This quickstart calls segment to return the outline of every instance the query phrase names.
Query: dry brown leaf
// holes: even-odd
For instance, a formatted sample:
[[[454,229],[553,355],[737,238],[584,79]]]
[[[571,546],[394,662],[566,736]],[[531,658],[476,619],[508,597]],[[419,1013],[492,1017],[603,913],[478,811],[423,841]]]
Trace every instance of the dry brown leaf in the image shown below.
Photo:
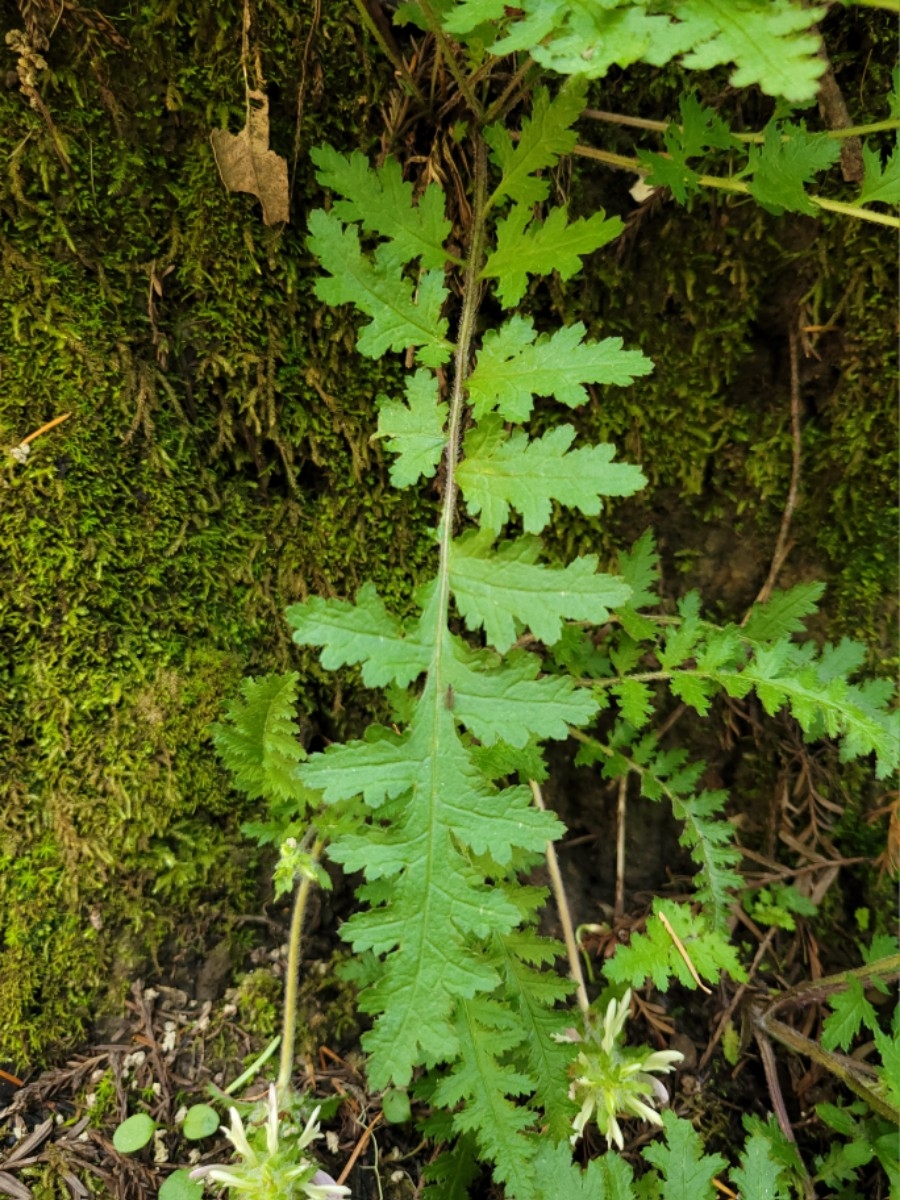
[[[247,192],[256,196],[262,204],[264,224],[271,225],[287,222],[289,218],[289,196],[287,164],[286,159],[269,149],[269,127],[268,100],[264,92],[249,90],[247,123],[240,133],[234,135],[226,130],[214,130],[210,136],[216,163],[223,182],[229,190]]]

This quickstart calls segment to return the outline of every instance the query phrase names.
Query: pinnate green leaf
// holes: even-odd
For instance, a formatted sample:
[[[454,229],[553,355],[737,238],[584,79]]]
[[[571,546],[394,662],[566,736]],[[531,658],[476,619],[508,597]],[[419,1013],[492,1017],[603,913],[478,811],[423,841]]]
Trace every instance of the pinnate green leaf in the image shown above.
[[[614,64],[623,67],[641,60],[661,65],[693,45],[691,30],[671,20],[668,16],[648,13],[644,7],[631,4],[620,6],[616,3],[592,5],[573,4],[568,0],[524,0],[525,19],[515,24],[507,35],[494,45],[493,52],[501,54],[526,48],[542,66],[563,74],[585,75],[589,78],[602,78]]]
[[[710,928],[708,919],[703,913],[693,914],[688,906],[657,899],[653,905],[654,915],[647,920],[646,932],[633,935],[628,945],[620,946],[604,966],[604,973],[612,983],[625,983],[634,988],[643,986],[649,978],[660,991],[667,991],[674,979],[689,988],[696,989],[697,984],[658,914],[663,913],[684,945],[700,977],[714,984],[724,970],[734,979],[743,980],[746,976],[734,949],[722,934]]]
[[[585,384],[628,385],[637,377],[651,373],[654,364],[640,352],[623,350],[621,338],[608,338],[598,342],[584,342],[585,328],[581,322],[561,328],[551,335],[537,335],[531,319],[516,315],[497,330],[487,332],[474,370],[467,380],[467,388],[474,415],[478,419],[495,409],[504,419],[514,422],[526,421],[532,410],[534,395],[552,396],[573,409],[589,399]]]
[[[832,1011],[822,1024],[822,1045],[827,1050],[832,1051],[838,1048],[847,1051],[863,1025],[872,1032],[879,1029],[877,1016],[871,1003],[866,999],[863,985],[857,977],[848,974],[846,989],[832,994],[827,1001]]]
[[[687,69],[708,70],[723,63],[734,63],[736,68],[730,78],[731,85],[740,89],[756,84],[767,94],[799,103],[812,100],[817,93],[820,79],[825,69],[825,60],[820,55],[821,39],[812,29],[826,14],[826,8],[806,6],[794,0],[677,0],[673,11],[691,32],[694,49],[681,60]]]
[[[862,151],[865,173],[862,187],[857,200],[858,204],[879,202],[897,206],[900,202],[900,146],[895,146],[883,167],[880,154],[866,143]]]
[[[458,608],[471,630],[484,629],[487,641],[503,654],[516,640],[516,622],[530,629],[539,640],[551,646],[559,639],[563,621],[567,619],[601,623],[607,619],[611,608],[628,600],[630,593],[623,580],[597,572],[598,559],[593,555],[578,557],[565,567],[549,567],[536,562],[541,547],[536,539],[525,538],[503,543],[491,554],[491,535],[469,532],[455,541],[451,551],[450,584]]]
[[[570,450],[576,432],[571,425],[559,425],[539,439],[531,439],[522,431],[506,434],[501,418],[491,415],[467,434],[464,459],[456,473],[470,513],[479,517],[482,528],[498,535],[509,518],[511,507],[521,513],[525,533],[539,533],[550,521],[553,500],[593,517],[601,511],[603,496],[628,496],[639,490],[646,481],[640,469],[630,464],[613,463],[614,447],[606,444]]]
[[[522,299],[527,289],[528,275],[546,275],[556,271],[564,281],[577,273],[582,267],[582,258],[617,237],[624,227],[619,217],[606,218],[602,211],[569,223],[566,210],[563,206],[553,208],[543,224],[532,219],[532,209],[526,204],[516,204],[507,217],[497,223],[497,247],[488,257],[480,277],[498,279],[498,296],[505,307],[513,307]]]
[[[401,166],[391,158],[380,167],[372,169],[367,158],[357,151],[346,157],[328,145],[313,149],[310,154],[318,169],[316,175],[319,183],[345,198],[334,203],[332,212],[345,223],[359,222],[362,229],[391,239],[394,252],[402,263],[418,257],[424,268],[443,268],[447,255],[443,245],[452,227],[444,214],[443,190],[433,184],[427,187],[416,205],[413,202],[412,184],[403,181]]]
[[[407,635],[398,619],[387,611],[373,584],[367,581],[360,590],[355,604],[340,600],[328,600],[318,597],[290,606],[286,611],[286,618],[294,631],[293,640],[300,645],[319,645],[323,647],[320,660],[324,667],[333,671],[345,665],[362,664],[363,681],[367,687],[382,687],[393,682],[405,687],[428,668],[432,652],[417,629]]]
[[[687,160],[702,155],[712,148],[725,149],[741,144],[733,136],[729,128],[714,111],[703,107],[692,92],[680,99],[681,125],[670,124],[664,134],[667,156],[639,150],[638,159],[652,169],[645,179],[647,185],[669,187],[678,202],[682,203],[700,187],[699,175],[687,165]]]
[[[556,1140],[544,1137],[540,1141],[534,1164],[538,1200],[602,1200],[635,1200],[633,1173],[630,1165],[614,1151],[607,1152],[602,1157],[591,1159],[584,1170],[573,1162],[571,1145],[568,1140]]]
[[[431,478],[434,474],[446,444],[445,425],[448,410],[447,404],[439,399],[437,379],[430,371],[419,370],[407,380],[405,402],[380,398],[379,416],[377,437],[387,438],[386,447],[399,456],[390,466],[391,481],[396,488],[408,487],[422,478]]]
[[[613,686],[611,690],[618,700],[623,719],[637,730],[643,728],[652,716],[655,709],[651,690],[646,683],[631,679],[626,679]]]
[[[578,688],[570,676],[549,676],[537,678],[540,662],[535,655],[521,653],[507,656],[503,664],[493,669],[472,670],[460,656],[448,663],[446,676],[452,689],[454,713],[484,745],[490,746],[500,740],[514,747],[524,747],[532,736],[565,740],[569,725],[582,726],[592,719],[598,708],[598,703],[586,689]]]
[[[531,205],[546,198],[549,192],[549,181],[533,177],[535,172],[555,165],[560,155],[570,153],[576,141],[576,134],[571,127],[585,106],[587,86],[583,80],[571,80],[563,87],[557,97],[551,101],[548,90],[539,86],[535,91],[531,116],[523,121],[521,134],[515,144],[503,124],[491,125],[485,131],[485,138],[502,173],[501,181],[490,199],[491,204],[504,195],[521,205]],[[453,31],[452,16],[445,25]]]
[[[536,1121],[535,1112],[511,1099],[534,1092],[534,1080],[502,1059],[520,1044],[524,1036],[522,1026],[508,1008],[489,998],[477,997],[459,1003],[456,1030],[460,1053],[451,1070],[440,1080],[434,1094],[435,1102],[451,1110],[464,1102],[453,1118],[454,1128],[461,1133],[474,1132],[482,1153],[495,1163],[495,1176],[506,1185],[516,1200],[536,1200],[532,1165],[537,1143],[525,1133]]]
[[[670,1109],[662,1113],[666,1142],[653,1142],[642,1151],[643,1157],[660,1171],[663,1177],[662,1200],[713,1200],[716,1194],[712,1179],[728,1165],[721,1154],[705,1155],[701,1138],[689,1121],[679,1118]]]
[[[748,164],[743,174],[750,174],[749,190],[756,200],[769,211],[778,216],[786,210],[814,215],[818,210],[805,193],[804,184],[813,179],[816,174],[832,165],[840,155],[840,147],[837,141],[824,134],[809,134],[803,129],[795,127],[782,127],[773,122],[766,127],[765,140],[761,148],[751,145],[748,150]]]
[[[306,757],[296,722],[296,703],[299,673],[290,672],[285,674],[271,674],[257,679],[250,677],[241,682],[242,700],[232,702],[226,709],[227,722],[210,726],[214,743],[236,786],[252,799],[263,798],[274,801],[294,800],[300,802],[310,799],[310,793],[298,782],[296,767]]]
[[[807,583],[798,585],[786,591],[776,591],[767,602],[754,606],[743,628],[744,636],[753,641],[768,641],[783,638],[791,634],[803,632],[805,628],[803,619],[816,611],[818,603],[825,589],[822,583]]]
[[[495,989],[499,977],[470,941],[511,930],[521,919],[515,907],[470,864],[471,853],[508,865],[516,848],[539,852],[561,828],[553,817],[534,808],[528,788],[493,789],[477,769],[456,730],[455,717],[430,674],[410,729],[403,736],[351,744],[312,756],[305,766],[307,784],[325,789],[326,799],[342,799],[361,792],[370,804],[387,802],[389,820],[374,823],[363,833],[342,835],[331,846],[331,856],[351,870],[364,869],[368,880],[383,880],[373,909],[355,914],[343,929],[359,953],[367,949],[387,956],[383,977],[361,997],[365,1010],[378,1014],[374,1029],[365,1038],[373,1087],[408,1084],[415,1063],[453,1060],[459,1051],[453,1016],[458,1000]]]
[[[351,302],[372,321],[361,329],[358,344],[359,352],[368,358],[380,358],[389,350],[400,352],[417,346],[417,360],[426,366],[438,366],[449,359],[453,348],[446,339],[447,321],[440,316],[446,293],[442,271],[428,271],[422,277],[414,295],[413,282],[402,274],[402,259],[393,253],[389,243],[381,244],[372,260],[361,252],[356,225],[344,226],[336,215],[316,209],[310,216],[309,248],[330,276],[316,280],[316,293],[323,302],[336,306]]]

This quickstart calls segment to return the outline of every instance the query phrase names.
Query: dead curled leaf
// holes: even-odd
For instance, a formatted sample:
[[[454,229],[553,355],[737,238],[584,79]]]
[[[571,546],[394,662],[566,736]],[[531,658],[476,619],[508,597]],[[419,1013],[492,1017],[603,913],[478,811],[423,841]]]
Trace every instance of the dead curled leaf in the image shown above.
[[[268,99],[262,91],[249,91],[247,123],[236,136],[225,130],[214,130],[210,136],[216,163],[223,182],[230,191],[249,192],[260,200],[266,226],[289,221],[289,197],[287,161],[269,148],[269,122]]]

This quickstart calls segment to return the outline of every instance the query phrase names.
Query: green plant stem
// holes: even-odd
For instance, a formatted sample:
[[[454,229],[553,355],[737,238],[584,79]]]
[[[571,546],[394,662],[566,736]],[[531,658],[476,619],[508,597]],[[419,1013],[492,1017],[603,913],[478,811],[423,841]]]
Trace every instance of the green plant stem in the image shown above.
[[[445,625],[449,606],[449,564],[457,497],[456,468],[460,451],[462,422],[465,408],[465,387],[481,290],[478,278],[482,260],[485,229],[486,147],[480,135],[475,134],[473,210],[473,216],[463,288],[463,295],[454,361],[454,373],[448,422],[448,434],[444,460],[445,470],[443,503],[439,529],[439,548],[440,562],[438,575],[440,592],[439,609],[440,619]],[[442,683],[438,675],[438,687]]]
[[[269,1043],[263,1051],[246,1070],[224,1089],[223,1095],[232,1096],[254,1077],[274,1053],[282,1041],[282,1035],[278,1035]]]
[[[827,199],[814,194],[808,194],[806,199],[823,210],[895,228],[900,229],[900,218],[860,206]],[[613,167],[630,171],[641,176],[647,174],[647,168],[635,158],[616,154],[579,144],[572,149],[574,153],[603,163]],[[752,195],[749,185],[743,181],[707,175],[697,176],[697,181],[701,186],[741,194]]]
[[[419,0],[421,10],[443,54],[448,67],[468,107],[480,123],[482,116],[482,107],[472,91],[468,79],[461,70],[441,25],[440,21],[429,0]]]
[[[858,1064],[851,1058],[824,1050],[816,1041],[801,1034],[785,1023],[771,1016],[770,1012],[754,1012],[753,1024],[765,1034],[793,1051],[805,1055],[826,1069],[869,1105],[878,1114],[896,1124],[900,1119],[900,1111],[876,1092],[861,1076]]]
[[[683,132],[683,127],[674,122],[630,116],[602,110],[586,109],[581,115],[601,122],[657,132],[664,132],[673,125]],[[825,136],[837,140],[893,130],[900,128],[900,119],[890,118],[878,122],[822,131]],[[766,135],[762,132],[741,132],[731,134],[735,139],[744,143],[764,144]]]
[[[576,986],[577,1000],[583,1014],[588,1015],[590,1005],[581,965],[581,961],[567,897],[555,849],[552,842],[547,842],[546,855],[552,888],[563,932],[571,974]],[[546,811],[539,784],[531,779],[530,784],[535,803],[540,810]]]
[[[900,976],[900,952],[841,973],[800,984],[790,989],[775,999],[766,1011],[770,1013],[791,1005],[802,1005],[810,1002],[822,1000],[831,994],[847,987],[850,978],[855,978],[862,982],[877,979],[887,982]]]
[[[395,68],[401,85],[407,93],[415,97],[420,103],[425,104],[425,98],[413,79],[405,62],[395,46],[391,46],[373,18],[366,5],[364,0],[352,0],[355,6],[362,22],[388,60]]]
[[[486,126],[497,120],[499,116],[508,112],[506,105],[532,68],[536,65],[533,59],[529,56],[520,68],[515,73],[501,94],[491,105],[484,116],[483,122]]]
[[[279,1096],[284,1095],[290,1087],[293,1068],[293,1060],[296,1029],[299,976],[300,946],[306,907],[313,880],[305,874],[297,889],[289,937],[288,959],[285,984],[283,1028],[279,1069],[276,1087]],[[323,845],[322,839],[317,839],[310,853],[314,862],[318,861]]]

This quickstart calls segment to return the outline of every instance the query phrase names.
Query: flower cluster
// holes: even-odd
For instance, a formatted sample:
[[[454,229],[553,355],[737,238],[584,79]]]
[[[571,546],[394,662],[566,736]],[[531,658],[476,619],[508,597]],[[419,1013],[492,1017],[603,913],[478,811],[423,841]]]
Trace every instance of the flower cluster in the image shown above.
[[[263,1108],[264,1124],[255,1124],[250,1119],[246,1128],[236,1108],[230,1108],[231,1128],[221,1127],[243,1161],[233,1164],[215,1164],[198,1168],[190,1174],[193,1179],[206,1178],[257,1200],[271,1200],[272,1196],[284,1200],[337,1200],[350,1195],[349,1189],[338,1184],[303,1153],[310,1144],[321,1135],[318,1123],[319,1108],[315,1109],[302,1131],[289,1120],[282,1123],[279,1114],[279,1104],[275,1086],[271,1085]]]
[[[654,1101],[666,1104],[669,1093],[652,1072],[669,1073],[684,1057],[677,1051],[652,1051],[647,1047],[629,1047],[618,1044],[630,1009],[631,993],[629,989],[620,1001],[610,1000],[600,1029],[589,1031],[582,1050],[575,1060],[570,1095],[581,1107],[573,1123],[573,1142],[581,1135],[592,1116],[609,1143],[624,1148],[624,1140],[618,1121],[618,1116],[634,1116],[656,1125],[662,1124],[659,1114],[651,1105]]]

